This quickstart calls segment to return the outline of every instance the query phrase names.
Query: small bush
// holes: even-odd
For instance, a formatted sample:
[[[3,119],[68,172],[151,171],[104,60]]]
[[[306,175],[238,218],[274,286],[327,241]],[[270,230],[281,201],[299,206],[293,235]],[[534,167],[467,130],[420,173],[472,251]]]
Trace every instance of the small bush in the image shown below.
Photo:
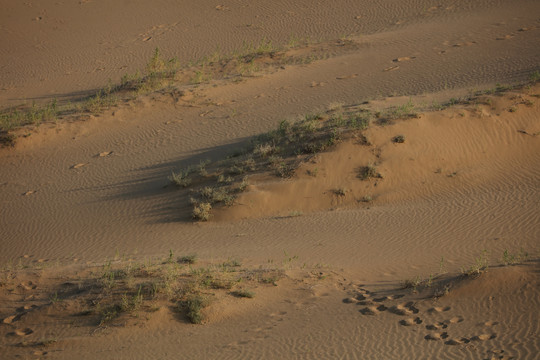
[[[170,181],[177,186],[182,187],[186,187],[190,185],[192,181],[190,177],[189,178],[190,171],[186,169],[187,170],[180,170],[178,173],[172,172],[170,177],[169,178]]]
[[[392,142],[397,143],[404,143],[405,141],[405,136],[403,135],[398,135],[392,138]]]
[[[204,203],[196,204],[194,207],[193,211],[192,216],[195,220],[202,221],[208,221],[211,215],[212,204],[206,202]]]
[[[362,180],[367,180],[371,178],[382,178],[382,177],[377,171],[375,166],[373,165],[366,165],[368,166],[363,166],[359,168],[358,173],[358,177]]]
[[[180,302],[179,306],[181,309],[186,311],[186,315],[190,322],[194,324],[200,324],[204,321],[204,317],[201,311],[210,304],[209,299],[199,294],[194,294],[187,297],[188,298]]]

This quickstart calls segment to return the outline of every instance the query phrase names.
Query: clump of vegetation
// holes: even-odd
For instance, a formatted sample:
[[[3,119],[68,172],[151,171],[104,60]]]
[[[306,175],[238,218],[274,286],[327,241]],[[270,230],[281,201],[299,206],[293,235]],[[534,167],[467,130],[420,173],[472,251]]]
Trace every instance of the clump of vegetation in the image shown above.
[[[373,201],[373,197],[370,195],[367,195],[363,196],[360,200],[360,202],[369,203]]]
[[[527,260],[529,256],[528,252],[527,252],[523,249],[520,250],[520,252],[515,254],[511,253],[506,249],[505,249],[503,253],[501,261],[505,266],[517,264]]]
[[[203,309],[210,305],[209,297],[205,297],[200,294],[194,294],[186,297],[186,299],[179,302],[180,309],[186,312],[186,315],[190,322],[194,324],[201,324],[204,319],[202,312]]]
[[[195,264],[197,260],[197,255],[195,254],[192,254],[188,255],[182,256],[178,258],[178,262],[184,264]]]
[[[192,180],[190,177],[191,171],[188,169],[184,169],[177,172],[173,171],[169,177],[169,180],[175,185],[181,187],[187,187],[192,184]]]
[[[380,125],[387,125],[391,124],[396,120],[401,119],[416,118],[420,115],[415,110],[415,106],[410,99],[409,102],[401,106],[393,107],[387,109],[381,112],[376,112],[377,123]]]
[[[404,143],[405,141],[405,136],[403,135],[398,135],[392,138],[392,142],[397,143]]]
[[[371,178],[382,178],[381,174],[378,173],[376,168],[375,166],[370,164],[370,165],[360,167],[358,170],[358,175],[357,175],[360,180],[367,180]]]
[[[200,221],[207,221],[210,219],[212,206],[210,203],[206,202],[204,203],[198,203],[194,205],[193,211],[192,213],[193,219]]]
[[[240,290],[233,291],[231,294],[237,297],[246,298],[253,298],[255,297],[255,293],[252,291],[244,289],[240,289]]]
[[[487,250],[484,250],[481,255],[475,258],[474,264],[473,264],[467,268],[468,267],[463,267],[462,266],[461,271],[464,276],[477,276],[484,272],[488,268],[489,262],[487,255]]]

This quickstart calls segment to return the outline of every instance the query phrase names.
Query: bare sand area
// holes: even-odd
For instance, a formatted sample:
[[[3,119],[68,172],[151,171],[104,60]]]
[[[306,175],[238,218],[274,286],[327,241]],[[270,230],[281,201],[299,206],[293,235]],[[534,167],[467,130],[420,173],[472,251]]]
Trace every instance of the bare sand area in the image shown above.
[[[124,358],[449,359],[536,359],[539,353],[540,245],[540,73],[540,4],[536,1],[336,1],[331,4],[309,1],[238,1],[230,2],[154,1],[60,1],[20,2],[1,0],[0,28],[4,35],[0,58],[0,102],[4,124],[44,103],[71,109],[38,124],[6,129],[16,142],[0,149],[0,346],[1,358],[118,359]],[[135,92],[124,91],[136,81],[128,76],[116,103],[93,110],[86,105],[110,81],[116,85],[122,76],[161,63],[154,50],[184,66],[154,87]]]

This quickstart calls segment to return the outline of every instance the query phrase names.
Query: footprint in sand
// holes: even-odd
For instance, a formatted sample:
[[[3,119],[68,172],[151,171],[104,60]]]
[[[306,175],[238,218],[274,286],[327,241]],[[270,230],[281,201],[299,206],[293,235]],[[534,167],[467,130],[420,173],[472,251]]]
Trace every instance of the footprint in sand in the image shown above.
[[[403,305],[395,305],[390,308],[389,311],[397,315],[411,315],[412,313],[413,312]]]
[[[78,169],[87,165],[89,164],[87,163],[79,163],[77,164],[76,164],[72,166],[71,165],[71,169]]]
[[[420,325],[423,321],[418,317],[415,318],[410,318],[399,321],[400,325],[407,326]]]
[[[15,315],[14,315],[4,318],[2,322],[6,324],[11,324],[16,321],[20,319],[23,314],[17,314]]]
[[[397,66],[395,66],[388,67],[382,70],[385,72],[393,71],[399,69],[399,66],[395,65]]]
[[[37,191],[33,190],[29,190],[22,194],[23,196],[27,196],[35,193]]]
[[[506,40],[510,39],[514,37],[513,35],[507,34],[507,35],[495,38],[497,39],[495,40]]]
[[[23,329],[17,329],[14,331],[15,335],[20,336],[27,336],[33,333],[33,330],[29,328],[25,328]]]
[[[26,282],[24,282],[19,284],[20,287],[26,290],[32,290],[37,288],[37,285],[34,284],[30,281]]]
[[[360,310],[360,312],[364,315],[377,315],[381,312],[387,310],[387,307],[383,305],[378,305],[380,306],[369,306]]]
[[[449,311],[452,308],[448,307],[433,307],[428,310],[429,313],[437,313]]]
[[[414,57],[399,57],[392,60],[394,62],[402,62],[412,60],[416,58],[416,57],[412,56]]]
[[[442,340],[448,338],[448,336],[447,332],[443,332],[441,333],[435,333],[429,334],[424,337],[427,340]]]
[[[33,352],[33,355],[38,356],[43,356],[47,354],[49,352],[43,351],[41,351],[37,350]]]
[[[496,338],[496,334],[482,334],[475,336],[471,338],[471,340],[476,341],[484,341]]]
[[[445,344],[448,345],[457,345],[469,343],[471,341],[468,339],[463,337],[461,338],[455,338],[445,341]]]
[[[426,324],[426,329],[429,330],[438,330],[445,329],[449,326],[448,325],[441,322],[433,324],[427,325]]]
[[[445,320],[444,323],[448,325],[449,324],[454,324],[459,323],[464,321],[465,320],[461,317],[454,317],[448,320]]]
[[[414,308],[414,303],[410,302],[409,303],[401,304],[396,305],[391,307],[389,310],[391,312],[398,315],[405,315],[416,314],[420,311],[415,307]]]
[[[488,326],[489,327],[494,326],[498,324],[500,324],[496,321],[485,321],[487,322],[483,323],[484,326]]]
[[[370,295],[366,293],[364,294],[358,294],[356,297],[357,300],[360,301],[368,300],[370,296]]]
[[[343,80],[356,78],[359,75],[357,74],[350,74],[352,75],[348,75],[340,76],[336,77],[337,80]]]
[[[100,152],[98,155],[98,157],[106,157],[112,154],[114,152],[112,151],[107,151],[103,152]]]
[[[16,309],[17,312],[25,312],[29,310],[32,310],[38,307],[38,306],[33,304],[31,305],[25,305]],[[24,314],[19,314],[22,315]]]

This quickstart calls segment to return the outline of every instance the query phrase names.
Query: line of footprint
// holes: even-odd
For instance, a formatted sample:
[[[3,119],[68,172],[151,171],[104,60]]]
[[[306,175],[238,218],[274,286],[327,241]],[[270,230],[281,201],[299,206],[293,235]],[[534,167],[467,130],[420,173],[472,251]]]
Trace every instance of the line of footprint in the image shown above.
[[[414,316],[420,313],[420,310],[415,306],[415,302],[411,301],[390,306],[383,304],[385,302],[399,299],[405,296],[404,294],[397,294],[378,297],[373,293],[366,289],[359,287],[354,296],[343,300],[344,303],[355,304],[365,306],[358,311],[363,315],[376,315],[386,311],[399,316],[407,316],[407,318],[400,320],[399,324],[403,326],[416,326],[425,323],[420,316]],[[472,341],[483,341],[493,339],[497,336],[495,333],[484,333],[470,338],[462,337],[450,337],[446,329],[453,325],[463,322],[465,318],[457,316],[446,320],[425,325],[426,330],[431,331],[423,338],[429,341],[439,341],[444,340],[445,345],[455,345],[466,344]],[[440,313],[450,311],[451,307],[434,307],[427,310],[428,314]],[[487,321],[482,325],[489,327],[499,324],[493,321]]]

